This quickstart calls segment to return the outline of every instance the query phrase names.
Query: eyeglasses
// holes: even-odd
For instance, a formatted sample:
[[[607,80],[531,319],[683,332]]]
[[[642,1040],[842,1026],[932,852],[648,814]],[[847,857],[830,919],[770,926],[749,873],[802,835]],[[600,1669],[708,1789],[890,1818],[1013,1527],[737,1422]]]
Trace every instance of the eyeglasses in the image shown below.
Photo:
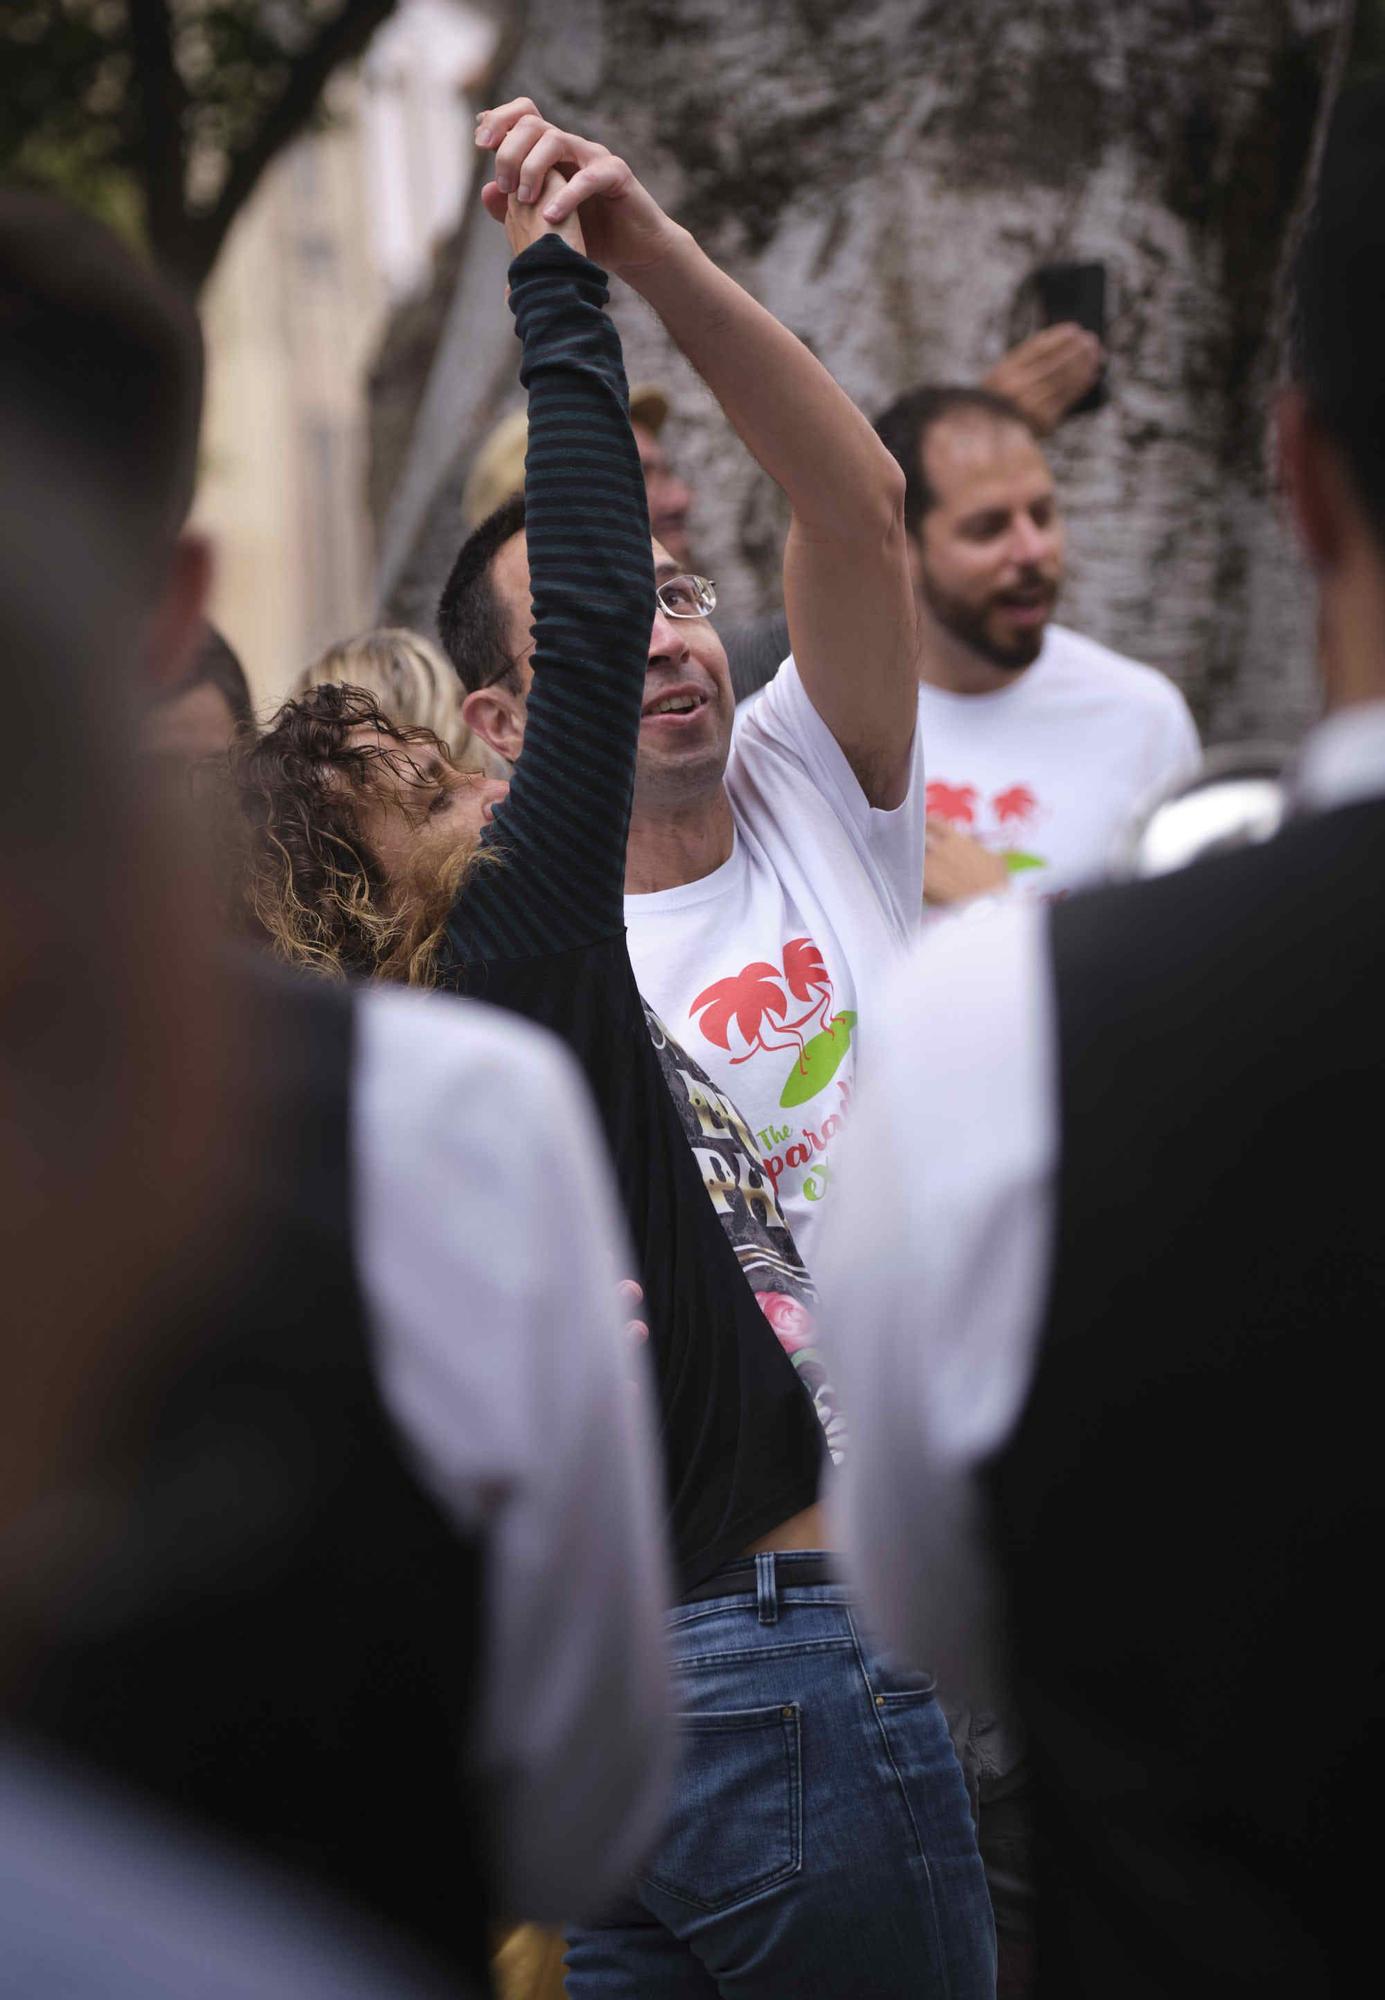
[[[716,608],[717,596],[714,584],[707,578],[689,574],[681,574],[668,579],[656,587],[656,600],[667,617],[678,619],[705,618]]]
[[[679,574],[656,586],[656,601],[666,616],[676,619],[708,618],[715,609],[717,602],[716,588],[710,579],[690,574]],[[520,663],[507,658],[504,664],[488,679],[478,684],[477,692],[494,686]]]

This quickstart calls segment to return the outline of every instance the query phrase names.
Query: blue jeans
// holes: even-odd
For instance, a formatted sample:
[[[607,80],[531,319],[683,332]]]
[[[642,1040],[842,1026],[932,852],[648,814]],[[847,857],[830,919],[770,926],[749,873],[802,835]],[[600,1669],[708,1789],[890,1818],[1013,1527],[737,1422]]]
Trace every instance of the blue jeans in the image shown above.
[[[794,1585],[795,1565],[820,1559],[788,1553],[743,1559],[720,1573],[754,1570],[758,1591],[679,1606],[669,1616],[682,1719],[683,1755],[669,1822],[630,1898],[569,1938],[566,1992],[576,2000],[714,2000],[989,2000],[995,1984],[995,1933],[963,1778],[930,1678],[891,1667],[863,1638],[844,1585]]]

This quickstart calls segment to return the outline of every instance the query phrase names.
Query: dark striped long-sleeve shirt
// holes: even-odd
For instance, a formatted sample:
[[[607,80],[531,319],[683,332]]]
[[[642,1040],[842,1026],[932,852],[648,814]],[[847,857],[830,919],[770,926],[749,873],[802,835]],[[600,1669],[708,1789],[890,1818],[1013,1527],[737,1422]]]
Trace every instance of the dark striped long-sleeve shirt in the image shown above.
[[[656,1053],[626,948],[623,909],[624,865],[654,600],[652,547],[618,337],[605,312],[604,274],[555,237],[531,246],[511,266],[511,303],[523,348],[522,378],[530,391],[526,507],[535,643],[524,742],[506,799],[486,837],[497,863],[472,870],[449,927],[451,985],[549,1027],[573,1049],[592,1089],[612,1159],[642,1285],[658,1394],[671,1532],[682,1584],[692,1586],[815,1499],[823,1446],[814,1406],[762,1313],[714,1208]],[[590,1173],[593,1162],[572,1160],[573,1176]]]
[[[574,947],[622,932],[625,857],[650,627],[654,616],[654,569],[643,474],[628,415],[628,392],[618,334],[605,312],[607,283],[600,269],[553,235],[528,248],[512,265],[510,302],[523,348],[521,377],[529,396],[526,508],[535,640],[524,744],[508,793],[484,839],[503,856],[504,867],[477,869],[453,923],[459,954],[511,958]]]

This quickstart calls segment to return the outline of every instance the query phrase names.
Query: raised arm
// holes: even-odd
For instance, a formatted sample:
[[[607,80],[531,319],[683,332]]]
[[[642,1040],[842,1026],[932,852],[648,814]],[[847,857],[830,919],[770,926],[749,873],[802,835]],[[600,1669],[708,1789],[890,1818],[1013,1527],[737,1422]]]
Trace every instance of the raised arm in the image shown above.
[[[796,337],[710,261],[687,233],[680,230],[666,260],[629,276],[707,384],[746,447],[790,500],[791,517],[782,570],[790,643],[808,696],[836,739],[872,805],[899,805],[906,790],[917,707],[917,631],[903,520],[904,477],[863,416],[824,368]]]
[[[644,482],[628,415],[628,395],[618,335],[605,312],[605,273],[554,234],[543,234],[510,267],[510,303],[523,349],[520,377],[530,395],[525,517],[535,640],[524,742],[506,798],[483,838],[503,865],[472,872],[450,929],[463,958],[528,956],[575,947],[621,930],[626,839],[655,592]]]
[[[904,527],[902,475],[860,412],[800,341],[704,255],[690,235],[666,216],[624,163],[600,146],[547,124],[528,98],[482,114],[477,142],[496,146],[497,183],[521,200],[538,197],[545,175],[554,168],[571,176],[557,196],[543,195],[543,214],[556,223],[580,206],[591,251],[644,297],[711,390],[748,449],[788,498],[793,516],[785,553],[784,586],[791,641],[805,688],[874,805],[896,806],[906,792],[917,703],[917,630]]]

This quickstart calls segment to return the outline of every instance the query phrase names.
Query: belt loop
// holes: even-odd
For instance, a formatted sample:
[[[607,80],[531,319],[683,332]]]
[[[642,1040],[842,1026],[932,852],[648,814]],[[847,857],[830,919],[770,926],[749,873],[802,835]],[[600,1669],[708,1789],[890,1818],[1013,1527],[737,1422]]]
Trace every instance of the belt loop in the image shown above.
[[[775,1558],[772,1551],[761,1551],[756,1557],[757,1609],[759,1622],[763,1625],[777,1623],[778,1609],[775,1572]]]

